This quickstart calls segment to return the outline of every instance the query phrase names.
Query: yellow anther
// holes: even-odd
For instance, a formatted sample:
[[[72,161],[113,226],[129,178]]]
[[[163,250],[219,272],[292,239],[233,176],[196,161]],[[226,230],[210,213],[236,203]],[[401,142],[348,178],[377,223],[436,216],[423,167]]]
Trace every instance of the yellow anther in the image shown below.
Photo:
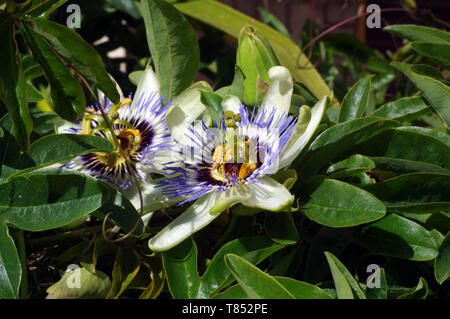
[[[132,101],[132,100],[128,98],[125,98],[121,100],[117,108],[118,109],[127,105],[131,103]]]
[[[245,178],[250,175],[253,171],[257,169],[257,164],[255,163],[243,163],[241,166],[238,176],[239,181],[240,180]]]
[[[82,123],[82,129],[81,133],[84,135],[89,135],[91,130],[91,120],[89,119],[83,118]]]
[[[121,131],[118,136],[121,138],[127,138],[132,135],[135,136],[139,136],[140,132],[139,130],[130,129],[126,129],[122,131]]]

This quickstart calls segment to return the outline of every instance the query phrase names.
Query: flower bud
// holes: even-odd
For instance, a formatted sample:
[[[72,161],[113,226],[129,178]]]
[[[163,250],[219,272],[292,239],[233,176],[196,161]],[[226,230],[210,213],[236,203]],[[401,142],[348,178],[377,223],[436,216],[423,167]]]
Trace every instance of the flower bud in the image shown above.
[[[269,69],[274,66],[280,64],[272,48],[266,39],[251,26],[244,26],[241,30],[239,36],[239,42],[237,52],[237,58],[236,63],[242,71],[244,75],[244,95],[243,102],[247,105],[256,105],[261,103],[266,92],[269,86],[270,80],[268,73]]]

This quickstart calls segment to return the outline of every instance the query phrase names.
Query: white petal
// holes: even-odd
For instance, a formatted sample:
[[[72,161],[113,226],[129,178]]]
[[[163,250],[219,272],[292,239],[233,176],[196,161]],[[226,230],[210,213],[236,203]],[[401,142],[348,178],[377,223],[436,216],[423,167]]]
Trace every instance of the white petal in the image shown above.
[[[130,106],[130,109],[133,109],[138,102],[139,102],[141,98],[144,100],[148,98],[152,94],[156,94],[155,99],[158,99],[160,96],[159,91],[160,93],[160,82],[157,74],[153,72],[152,68],[149,65],[145,70],[141,77],[134,95],[133,100]]]
[[[240,114],[241,101],[240,101],[238,97],[230,95],[231,96],[225,96],[223,100],[222,101],[221,105],[224,111],[231,111],[236,114]]]
[[[149,248],[155,251],[165,251],[175,246],[210,223],[219,216],[219,214],[213,215],[209,214],[210,210],[214,205],[217,193],[212,192],[195,201],[187,210],[180,215],[156,235],[149,240]]]
[[[206,108],[201,101],[201,90],[204,91],[211,92],[212,90],[209,84],[203,81],[195,83],[172,100],[172,105],[168,110],[166,116],[166,124],[174,139],[181,143],[188,144],[189,142],[185,135],[188,127],[193,121],[197,119]]]
[[[328,104],[328,97],[324,96],[321,100],[317,102],[311,111],[311,119],[304,133],[299,137],[293,137],[298,139],[294,141],[288,141],[288,147],[285,147],[280,157],[279,167],[282,168],[290,164],[300,153],[309,141],[320,123],[325,111]]]
[[[236,204],[244,201],[250,197],[251,193],[247,190],[240,187],[233,187],[228,190],[223,192],[218,192],[216,198],[214,206],[211,208],[210,213],[211,215],[219,214],[229,208]]]
[[[242,202],[242,204],[249,207],[258,208],[271,211],[280,211],[286,208],[292,204],[294,200],[294,196],[290,193],[288,189],[281,184],[276,181],[270,177],[266,176],[260,179],[261,183],[254,183],[246,185],[242,185],[241,187],[246,188],[252,195],[246,200]]]
[[[155,211],[160,209],[169,207],[181,201],[186,198],[180,197],[172,198],[168,198],[168,196],[162,196],[162,187],[155,187],[157,180],[150,182],[144,182],[140,183],[140,186],[143,197],[143,210],[144,214]],[[139,195],[136,186],[133,185],[126,189],[121,191],[121,192],[133,205],[138,211],[141,207]]]
[[[293,80],[291,75],[288,69],[282,66],[275,66],[269,69],[268,75],[271,80],[268,90],[261,105],[269,110],[276,107],[275,119],[276,119],[283,114],[287,114],[290,108],[292,94],[293,92]]]
[[[56,122],[54,128],[55,128],[55,132],[58,134],[64,134],[71,133],[67,130],[74,128],[72,129],[81,129],[81,126],[73,123],[69,121],[63,120],[62,119],[57,121]]]

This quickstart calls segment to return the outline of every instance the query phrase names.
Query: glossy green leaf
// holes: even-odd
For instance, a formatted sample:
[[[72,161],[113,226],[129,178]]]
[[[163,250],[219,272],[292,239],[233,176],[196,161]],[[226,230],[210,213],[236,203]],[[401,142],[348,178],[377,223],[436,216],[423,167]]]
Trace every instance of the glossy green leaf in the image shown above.
[[[435,260],[434,268],[434,272],[436,280],[441,284],[445,282],[450,276],[450,231],[445,237],[439,248],[439,253]]]
[[[238,39],[240,31],[244,25],[251,25],[266,38],[273,48],[281,64],[289,69],[294,79],[302,83],[319,99],[325,95],[330,96],[331,92],[324,81],[316,70],[308,60],[306,56],[296,44],[288,38],[270,27],[218,1],[208,0],[195,0],[193,1],[181,2],[174,4],[178,9],[185,14],[215,27]]]
[[[53,299],[98,299],[105,298],[106,295],[111,286],[111,281],[106,274],[98,270],[94,273],[83,267],[65,273],[59,281],[48,288],[46,292],[50,295],[46,298]]]
[[[279,243],[288,245],[291,244],[295,244],[299,239],[299,235],[293,219],[291,213],[283,212],[280,213],[266,212],[264,222],[264,229],[268,237],[274,241]]]
[[[366,109],[368,105],[369,99],[369,92],[371,88],[371,80],[374,75],[370,75],[363,78],[356,83],[348,92],[345,96],[342,102],[341,108],[338,117],[338,122],[344,122],[355,119],[360,117]]]
[[[401,175],[375,184],[366,186],[365,189],[369,192],[373,194],[383,202],[389,212],[422,212],[426,213],[444,211],[450,209],[450,175],[446,175],[437,173],[419,172]]]
[[[363,172],[375,168],[374,162],[369,158],[359,154],[355,154],[344,160],[338,162],[328,167],[326,171],[330,178],[339,178],[343,176],[348,176],[359,172]]]
[[[274,276],[272,277],[284,287],[297,299],[334,299],[330,294],[318,287],[310,284],[306,282],[299,281],[288,277]],[[239,284],[232,286],[223,292],[215,296],[214,299],[248,299],[250,298],[246,293],[242,287]]]
[[[193,29],[182,14],[174,7],[165,1],[157,0],[143,0],[141,3],[142,13],[145,24],[147,36],[147,41],[156,71],[160,79],[162,95],[167,102],[191,85],[198,68],[199,62],[199,47]]]
[[[428,293],[428,285],[424,278],[421,277],[417,286],[409,292],[401,295],[397,298],[400,299],[424,299],[427,297]]]
[[[433,172],[437,173],[450,175],[450,170],[445,169],[439,166],[434,165],[429,163],[409,160],[387,157],[369,157],[375,163],[377,170],[387,171],[391,171],[397,174],[402,174],[416,172]]]
[[[449,126],[450,124],[450,109],[448,106],[448,102],[450,95],[450,88],[446,85],[440,81],[439,81],[434,78],[416,72],[412,69],[412,65],[404,63],[393,62],[392,66],[397,69],[408,77],[414,84],[417,88],[421,90],[426,100],[430,103],[433,108],[442,118]]]
[[[415,119],[430,112],[430,107],[426,105],[421,97],[403,97],[383,105],[370,115],[384,117],[395,120],[400,121],[410,121]]]
[[[2,216],[0,212],[0,298],[10,299],[19,297],[19,290],[22,274],[22,270],[17,250],[13,238],[9,235],[8,227],[2,219]]]
[[[175,299],[191,299],[196,297],[198,293],[200,282],[200,278],[197,271],[197,249],[195,244],[191,238],[189,238],[168,251],[162,252],[163,264],[167,277],[167,281],[170,292]]]
[[[389,32],[406,39],[410,41],[422,41],[432,43],[446,43],[450,42],[450,33],[445,31],[430,27],[415,25],[410,25],[405,24],[401,25],[391,25],[384,28],[383,31]]]
[[[367,299],[360,287],[357,281],[353,277],[346,267],[338,260],[338,258],[329,252],[325,252],[326,257],[332,274],[336,289],[338,299],[355,299],[353,298],[361,299]]]
[[[388,130],[378,135],[355,147],[353,151],[366,155],[376,157],[387,157],[427,163],[439,166],[446,169],[450,169],[450,147],[441,140],[424,132],[416,131],[408,127],[402,127],[391,130]]]
[[[439,43],[417,42],[413,42],[411,45],[414,50],[420,54],[434,59],[438,61],[442,65],[447,68],[450,68],[450,43]]]
[[[356,237],[356,242],[365,247],[373,252],[398,258],[422,261],[434,259],[438,254],[438,245],[435,239],[431,233],[423,227],[416,223],[403,217],[394,214],[390,214],[380,220],[365,226],[358,230]]]
[[[250,298],[257,299],[294,299],[295,297],[273,277],[265,273],[252,264],[241,257],[234,254],[227,254],[225,257],[225,263],[242,288]]]
[[[3,220],[25,230],[36,231],[40,231],[62,226],[90,213],[99,208],[112,196],[106,187],[94,179],[75,174],[61,175],[45,174],[41,172],[31,176],[23,177],[21,176],[6,183],[0,185],[0,215]]]
[[[115,84],[106,71],[100,56],[93,47],[83,40],[79,34],[72,30],[62,25],[43,19],[36,19],[31,22],[34,30],[46,39],[61,56],[62,56],[89,81],[93,83],[98,89],[105,93],[108,98],[115,103],[119,102],[120,97]]]
[[[314,285],[287,277],[274,276],[274,278],[293,295],[297,299],[333,299],[333,297],[326,292],[320,288]]]
[[[232,253],[242,257],[250,262],[254,264],[258,264],[266,258],[286,246],[282,244],[277,243],[264,236],[252,236],[250,237],[243,237],[232,241],[224,245],[216,254],[211,261],[201,280],[199,292],[199,297],[206,298],[212,295],[222,287],[229,281],[231,274],[224,261],[224,256],[229,253]]]
[[[112,298],[117,299],[125,290],[133,280],[136,276],[139,271],[141,264],[139,257],[133,249],[128,248],[124,247],[120,247],[117,252],[113,270],[112,273],[112,283],[111,288],[107,294],[106,298]]]
[[[323,132],[313,141],[305,153],[299,172],[303,180],[307,180],[317,172],[321,168],[337,157],[358,144],[392,127],[397,125],[397,122],[376,117],[365,117],[334,125]]]
[[[14,38],[15,32],[13,22],[6,14],[0,15],[0,37],[3,43],[0,48],[0,59],[3,63],[0,63],[0,98],[8,110],[14,125],[14,134],[19,144],[23,150],[28,150],[30,142],[30,136],[32,128],[32,121],[28,109],[25,77],[18,61],[19,59],[17,45]]]
[[[45,76],[51,87],[52,107],[55,112],[65,119],[72,121],[80,117],[83,113],[86,107],[86,103],[83,90],[78,82],[74,78],[66,67],[65,64],[44,39],[34,30],[24,25],[23,29],[26,41],[32,52],[35,59],[43,68]]]
[[[329,179],[325,179],[313,185],[310,185],[311,189],[308,193],[308,196],[303,198],[303,204],[301,204],[301,209],[308,218],[320,224],[331,227],[350,227],[370,222],[383,217],[386,210],[382,202],[368,192],[349,184],[340,181]],[[354,198],[358,198],[357,202]]]

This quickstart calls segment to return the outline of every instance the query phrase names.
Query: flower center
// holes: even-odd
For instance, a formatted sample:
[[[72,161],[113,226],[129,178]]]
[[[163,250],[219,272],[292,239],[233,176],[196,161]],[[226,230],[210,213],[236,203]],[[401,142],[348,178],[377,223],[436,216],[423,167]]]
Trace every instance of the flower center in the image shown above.
[[[224,143],[216,147],[213,154],[213,167],[210,175],[216,180],[228,183],[233,180],[237,179],[239,182],[243,180],[259,167],[259,162],[251,160],[249,143],[246,141],[238,142],[234,141],[231,145],[228,143]]]
[[[138,150],[140,146],[141,142],[140,131],[132,129],[123,129],[117,136],[122,151],[127,158],[133,160],[134,155]],[[125,161],[119,148],[113,152],[109,153],[105,153],[103,152],[97,153],[97,159],[111,168],[123,165],[125,165]]]

